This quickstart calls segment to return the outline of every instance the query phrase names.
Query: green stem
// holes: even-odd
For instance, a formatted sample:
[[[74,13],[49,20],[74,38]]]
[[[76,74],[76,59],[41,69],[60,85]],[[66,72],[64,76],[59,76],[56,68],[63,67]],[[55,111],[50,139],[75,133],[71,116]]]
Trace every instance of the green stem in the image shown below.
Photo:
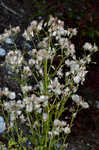
[[[45,59],[44,62],[44,75],[45,73],[44,80],[45,92],[47,95],[48,91],[48,82],[47,69],[47,59]]]
[[[59,70],[62,65],[62,64],[66,58],[68,56],[64,57],[64,59],[62,56],[62,59],[59,64],[54,73],[50,75],[50,78],[52,78],[56,75],[58,70]]]
[[[46,127],[46,131],[45,142],[45,150],[47,150],[47,145],[48,137],[49,125],[49,105],[48,108],[48,115]]]

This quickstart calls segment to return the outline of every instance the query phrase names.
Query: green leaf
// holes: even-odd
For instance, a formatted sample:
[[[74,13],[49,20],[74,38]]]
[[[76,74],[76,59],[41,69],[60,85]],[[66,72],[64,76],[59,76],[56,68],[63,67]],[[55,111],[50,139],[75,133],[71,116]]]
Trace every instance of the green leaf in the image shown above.
[[[99,35],[99,31],[96,30],[95,32],[98,37]]]
[[[94,36],[94,31],[90,31],[89,34],[89,35],[93,40]]]

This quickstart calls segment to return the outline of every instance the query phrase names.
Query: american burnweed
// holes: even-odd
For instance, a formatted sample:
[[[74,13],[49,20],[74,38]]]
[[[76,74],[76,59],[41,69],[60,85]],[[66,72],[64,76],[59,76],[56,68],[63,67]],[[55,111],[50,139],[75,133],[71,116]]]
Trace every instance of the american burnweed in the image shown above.
[[[87,72],[86,66],[91,62],[91,55],[98,50],[97,46],[90,43],[85,43],[81,50],[84,50],[84,55],[77,59],[76,55],[75,46],[71,41],[72,37],[77,35],[77,28],[71,29],[73,28],[64,29],[64,22],[52,16],[51,15],[46,23],[44,20],[39,21],[33,20],[28,28],[24,31],[23,36],[27,41],[32,41],[33,45],[32,49],[24,52],[18,49],[12,50],[7,53],[4,64],[10,71],[10,79],[18,83],[20,92],[12,91],[9,87],[5,87],[1,88],[0,93],[2,110],[5,121],[5,132],[8,137],[8,149],[24,150],[29,149],[29,146],[36,150],[47,150],[58,149],[58,144],[61,143],[60,149],[63,150],[67,143],[67,136],[71,133],[71,129],[73,125],[73,122],[78,112],[83,108],[87,109],[89,106],[80,95],[76,94],[79,87],[79,84],[83,84],[85,80],[85,76]],[[63,119],[62,114],[66,111],[70,112],[70,116],[65,116]],[[70,106],[65,104],[70,100]],[[34,40],[36,36],[36,43]]]

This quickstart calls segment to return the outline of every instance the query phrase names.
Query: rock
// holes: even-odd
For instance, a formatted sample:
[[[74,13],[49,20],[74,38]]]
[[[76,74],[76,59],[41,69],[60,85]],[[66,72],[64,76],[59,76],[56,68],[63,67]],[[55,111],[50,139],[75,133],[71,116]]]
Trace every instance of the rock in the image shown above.
[[[62,148],[61,147],[61,143],[58,143],[57,146],[58,149]]]
[[[0,118],[0,133],[4,132],[5,128],[5,122],[3,117],[1,115]]]
[[[2,48],[0,48],[0,56],[2,57],[6,55],[6,50]]]
[[[96,101],[96,109],[99,109],[99,101]]]
[[[5,42],[8,44],[13,44],[12,40],[10,39],[12,38],[8,38]]]
[[[30,48],[31,50],[32,46],[28,43],[24,42],[24,46],[27,48]]]

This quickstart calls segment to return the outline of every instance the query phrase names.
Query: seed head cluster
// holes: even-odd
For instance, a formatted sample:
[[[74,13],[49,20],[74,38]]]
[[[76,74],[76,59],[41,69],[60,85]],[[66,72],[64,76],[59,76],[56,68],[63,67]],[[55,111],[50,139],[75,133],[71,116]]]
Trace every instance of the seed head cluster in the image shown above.
[[[72,29],[72,28],[65,29],[64,22],[51,16],[48,22],[44,22],[44,20],[39,21],[33,20],[28,28],[24,31],[23,36],[26,40],[33,41],[34,37],[39,37],[37,42],[34,46],[32,50],[29,50],[24,53],[20,50],[12,50],[7,53],[5,60],[5,65],[10,69],[17,81],[20,85],[20,93],[16,93],[16,91],[12,91],[7,87],[1,88],[0,95],[2,99],[2,103],[5,111],[6,111],[10,114],[10,118],[9,122],[11,128],[14,126],[15,120],[19,120],[28,126],[28,117],[26,114],[30,113],[32,116],[36,114],[40,120],[46,123],[50,117],[49,118],[50,114],[54,116],[56,115],[52,109],[56,104],[55,110],[59,111],[62,105],[67,99],[71,98],[73,102],[73,111],[76,103],[80,107],[85,108],[89,107],[88,103],[84,101],[82,97],[76,94],[80,84],[84,84],[85,78],[87,72],[86,65],[91,62],[91,54],[97,51],[98,49],[96,45],[93,46],[89,43],[85,43],[82,50],[89,52],[82,58],[77,59],[76,54],[75,45],[71,42],[71,38],[77,35],[77,28]],[[68,135],[71,131],[70,126],[65,120],[60,120],[57,112],[56,118],[50,121],[53,124],[48,133],[50,136],[58,135],[62,132]],[[33,126],[37,127],[39,120],[37,122],[36,117],[32,118]],[[54,64],[54,59],[59,56],[60,60]],[[25,57],[25,53],[27,53],[27,60]]]

